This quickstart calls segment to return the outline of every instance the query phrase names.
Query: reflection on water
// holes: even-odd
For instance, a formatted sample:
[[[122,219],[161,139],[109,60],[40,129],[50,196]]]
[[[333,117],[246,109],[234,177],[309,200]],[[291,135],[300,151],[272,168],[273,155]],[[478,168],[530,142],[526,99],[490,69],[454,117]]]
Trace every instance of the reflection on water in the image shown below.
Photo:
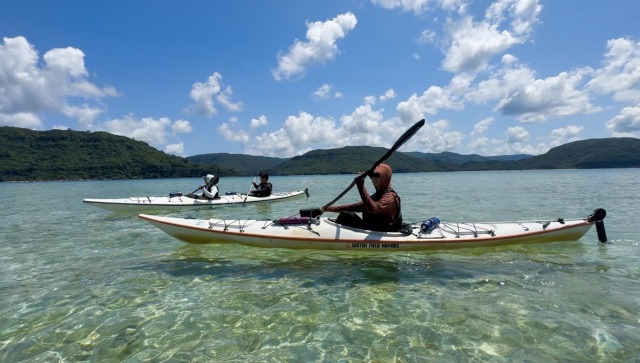
[[[415,221],[436,215],[444,219],[477,220],[504,220],[587,216],[596,206],[607,209],[607,232],[612,243],[598,244],[594,229],[578,242],[463,250],[408,253],[295,251],[223,245],[190,246],[177,241],[132,215],[112,214],[81,203],[84,197],[119,197],[131,195],[164,195],[168,191],[193,189],[196,179],[94,182],[0,184],[2,200],[22,200],[13,208],[0,211],[4,226],[0,235],[0,361],[311,361],[488,361],[495,362],[606,361],[634,361],[640,353],[640,324],[637,311],[640,241],[634,227],[640,179],[636,170],[395,174],[393,187],[401,194],[405,219]],[[295,214],[300,209],[323,205],[335,197],[351,180],[351,176],[271,177],[278,191],[310,187],[310,199],[173,213],[181,217],[274,218]],[[222,190],[243,190],[250,180],[224,177]],[[358,198],[351,192],[342,198],[345,203]],[[57,198],[43,207],[44,196]]]

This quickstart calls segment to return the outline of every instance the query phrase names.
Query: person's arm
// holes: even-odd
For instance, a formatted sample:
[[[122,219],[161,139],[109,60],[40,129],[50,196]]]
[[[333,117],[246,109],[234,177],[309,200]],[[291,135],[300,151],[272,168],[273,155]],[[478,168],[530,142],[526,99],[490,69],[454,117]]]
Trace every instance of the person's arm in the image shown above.
[[[213,186],[212,185],[211,190],[210,192],[206,187],[201,190],[203,190],[203,194],[207,196],[209,198],[213,200],[218,192],[218,188],[217,186]]]

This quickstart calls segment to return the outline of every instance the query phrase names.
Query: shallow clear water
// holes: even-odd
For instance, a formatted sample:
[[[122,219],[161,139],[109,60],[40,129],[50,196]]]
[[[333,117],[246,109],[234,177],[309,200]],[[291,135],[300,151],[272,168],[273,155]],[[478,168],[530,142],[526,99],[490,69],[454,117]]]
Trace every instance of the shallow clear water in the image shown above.
[[[595,228],[578,242],[434,252],[335,252],[262,249],[230,245],[191,246],[178,241],[131,215],[111,213],[82,203],[82,198],[114,198],[132,196],[162,196],[174,191],[191,192],[202,180],[182,179],[29,183],[0,183],[0,345],[0,362],[114,361],[284,361],[379,362],[446,361],[539,362],[562,361],[635,361],[640,354],[640,241],[637,212],[640,169],[578,170],[396,174],[393,185],[401,196],[405,221],[416,222],[436,215],[444,220],[487,221],[584,217],[600,206],[608,211],[605,223],[610,244],[598,244]],[[172,213],[178,216],[208,217],[271,218],[294,215],[302,208],[321,206],[334,198],[350,183],[352,176],[271,177],[277,192],[309,187],[310,197],[284,202]],[[221,178],[220,191],[247,191],[251,178]],[[337,203],[356,201],[354,190]]]

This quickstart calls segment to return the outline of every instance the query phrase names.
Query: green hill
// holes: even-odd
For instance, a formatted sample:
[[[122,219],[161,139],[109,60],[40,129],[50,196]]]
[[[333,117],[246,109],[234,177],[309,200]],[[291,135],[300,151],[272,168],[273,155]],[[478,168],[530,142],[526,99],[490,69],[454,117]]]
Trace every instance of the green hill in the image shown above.
[[[376,161],[387,152],[388,149],[378,147],[358,146],[348,146],[337,149],[315,150],[288,160],[270,170],[272,174],[278,175],[333,174],[352,174],[368,170],[372,165]],[[428,161],[409,156],[403,153],[395,152],[386,162],[393,167],[394,172],[416,172],[437,171],[438,169],[433,164]]]
[[[224,153],[199,155],[183,158],[166,154],[142,142],[104,132],[83,132],[67,130],[34,131],[15,127],[0,127],[0,181],[155,178],[196,177],[209,173],[234,176],[254,176],[258,170],[277,175],[353,174],[368,170],[388,149],[368,146],[350,146],[337,149],[316,150],[289,159]],[[386,162],[391,165],[395,173],[443,171],[544,169],[633,168],[640,167],[640,138],[606,138],[576,141],[550,149],[547,153],[538,156],[520,155],[509,155],[485,157],[477,155],[464,155],[448,152],[434,154],[396,151]]]
[[[126,137],[113,135],[105,132],[83,132],[67,130],[34,131],[22,128],[10,127],[0,127],[0,181],[66,180],[89,179],[112,179],[197,177],[211,172],[234,175],[230,170],[209,165],[192,163],[183,158],[166,154],[140,141],[136,141]]]
[[[269,170],[288,160],[280,158],[247,155],[241,154],[217,153],[211,154],[203,154],[187,157],[189,161],[196,163],[210,164],[223,166],[233,171],[239,175],[255,175],[259,171]]]
[[[521,160],[515,163],[519,168],[526,169],[561,169],[572,168],[581,169],[604,168],[621,168],[640,167],[640,139],[626,137],[622,138],[591,139],[572,142],[550,149],[547,153],[524,160]]]

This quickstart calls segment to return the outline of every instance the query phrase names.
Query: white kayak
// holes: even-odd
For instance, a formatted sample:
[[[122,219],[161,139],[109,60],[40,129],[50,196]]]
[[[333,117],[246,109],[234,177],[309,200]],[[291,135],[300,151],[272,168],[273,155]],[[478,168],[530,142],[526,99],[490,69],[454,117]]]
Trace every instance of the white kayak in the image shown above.
[[[603,220],[606,213],[603,209],[597,209],[590,217],[579,219],[557,219],[529,221],[472,223],[466,222],[440,222],[431,231],[423,230],[422,224],[407,224],[403,232],[380,232],[351,228],[336,223],[334,219],[322,217],[291,217],[274,220],[198,219],[164,217],[139,214],[140,217],[175,238],[188,243],[202,244],[209,243],[232,243],[249,246],[279,248],[329,250],[368,250],[407,251],[449,249],[531,243],[576,241],[586,234],[593,224],[598,225],[598,236],[601,242],[606,242]]]
[[[169,211],[187,208],[192,208],[220,206],[234,204],[240,204],[278,201],[304,195],[308,196],[308,189],[294,191],[272,193],[270,196],[262,197],[247,196],[246,194],[239,194],[223,195],[216,199],[196,199],[181,195],[171,195],[167,197],[133,197],[117,199],[84,199],[83,202],[97,207],[116,212],[132,212],[139,213],[145,211],[159,210],[160,211]]]

